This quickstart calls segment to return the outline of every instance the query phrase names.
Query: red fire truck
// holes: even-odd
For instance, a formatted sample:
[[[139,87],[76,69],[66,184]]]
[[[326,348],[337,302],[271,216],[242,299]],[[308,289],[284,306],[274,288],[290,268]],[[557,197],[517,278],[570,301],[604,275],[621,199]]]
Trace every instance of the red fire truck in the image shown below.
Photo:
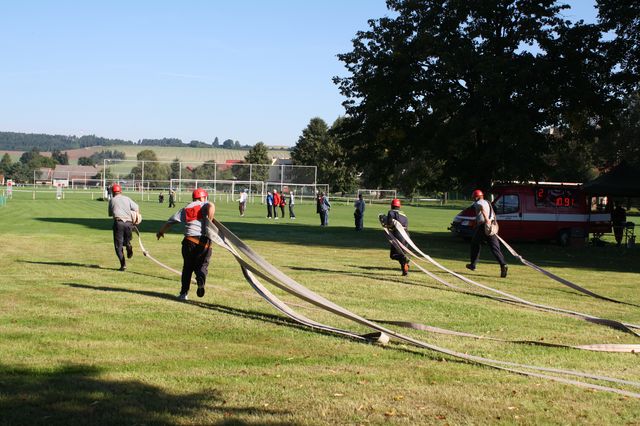
[[[516,184],[496,184],[491,191],[494,198],[493,205],[500,227],[499,235],[506,240],[556,240],[564,246],[574,238],[583,240],[590,234],[600,235],[611,232],[611,215],[605,199],[587,196],[581,189],[581,184],[569,183],[520,183]],[[467,238],[472,237],[476,223],[475,208],[469,207],[458,214],[449,228],[454,234]]]

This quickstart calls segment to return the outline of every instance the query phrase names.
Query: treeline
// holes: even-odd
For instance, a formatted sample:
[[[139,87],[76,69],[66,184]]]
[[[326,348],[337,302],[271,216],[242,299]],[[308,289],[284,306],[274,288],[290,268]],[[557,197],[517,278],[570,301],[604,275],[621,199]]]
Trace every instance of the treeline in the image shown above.
[[[106,150],[104,151],[97,152],[88,157],[82,157],[78,158],[78,165],[85,166],[93,166],[102,164],[104,159],[118,159],[123,160],[127,157],[125,153],[117,150]]]
[[[74,136],[20,133],[14,132],[0,132],[0,150],[7,150],[28,151],[35,149],[45,152],[52,152],[56,150],[65,150],[82,148],[96,146],[133,145],[133,142],[119,139],[110,139],[99,137],[92,135],[78,137]]]
[[[74,136],[39,134],[35,134],[12,132],[0,132],[0,150],[23,151],[28,151],[35,149],[44,152],[52,152],[56,150],[66,150],[97,146],[139,145],[146,146],[175,147],[212,148],[235,149],[250,149],[252,145],[241,145],[239,141],[228,139],[220,143],[217,136],[212,143],[195,140],[185,143],[180,139],[176,138],[148,139],[142,139],[137,141],[137,143],[127,140],[105,138],[92,135],[78,137]]]

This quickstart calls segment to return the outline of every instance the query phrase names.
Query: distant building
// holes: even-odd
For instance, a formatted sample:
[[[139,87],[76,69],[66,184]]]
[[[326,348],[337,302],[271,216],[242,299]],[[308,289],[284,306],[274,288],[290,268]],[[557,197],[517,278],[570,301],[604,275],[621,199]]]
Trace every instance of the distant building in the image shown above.
[[[34,179],[36,184],[62,185],[64,187],[79,185],[94,185],[98,180],[98,176],[102,171],[102,167],[90,166],[68,165],[57,165],[54,169],[50,168],[41,168],[36,171]]]

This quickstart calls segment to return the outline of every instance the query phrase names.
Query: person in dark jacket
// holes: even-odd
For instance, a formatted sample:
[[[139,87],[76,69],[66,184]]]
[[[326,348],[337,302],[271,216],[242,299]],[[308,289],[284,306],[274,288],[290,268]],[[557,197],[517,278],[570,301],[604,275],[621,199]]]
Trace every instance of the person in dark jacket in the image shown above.
[[[612,225],[617,247],[621,246],[623,236],[623,232],[626,226],[627,219],[626,215],[626,211],[619,202],[616,203],[611,215]]]
[[[386,219],[386,224],[396,239],[397,239],[404,245],[406,245],[406,241],[400,232],[396,228],[394,225],[394,220],[398,222],[408,232],[408,224],[409,222],[407,217],[401,210],[401,201],[397,198],[392,200],[391,205],[391,209],[388,211]],[[408,275],[409,267],[409,261],[404,252],[400,249],[391,244],[390,249],[390,258],[399,261],[403,277],[404,276]]]
[[[267,215],[268,213],[267,219],[272,219],[273,215],[274,205],[274,198],[271,192],[269,190],[267,193],[266,199],[267,211]]]
[[[363,222],[365,207],[365,202],[363,199],[362,193],[358,195],[358,200],[355,201],[354,205],[355,211],[354,209],[355,230],[360,232],[363,228]]]

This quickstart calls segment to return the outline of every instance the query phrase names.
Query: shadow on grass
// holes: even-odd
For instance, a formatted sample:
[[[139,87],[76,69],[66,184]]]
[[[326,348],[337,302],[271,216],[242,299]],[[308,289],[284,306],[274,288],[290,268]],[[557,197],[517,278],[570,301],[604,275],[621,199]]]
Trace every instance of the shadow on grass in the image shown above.
[[[100,378],[103,371],[98,367],[82,365],[65,365],[50,371],[21,368],[0,363],[0,425],[117,425],[124,424],[175,425],[208,411],[230,419],[218,424],[248,424],[241,421],[233,421],[234,416],[265,416],[259,424],[282,425],[290,423],[274,421],[270,422],[265,418],[290,415],[287,411],[250,407],[236,407],[228,405],[220,391],[213,389],[202,392],[177,395],[168,393],[159,387],[132,380],[117,381]]]
[[[384,250],[388,249],[388,242],[379,228],[369,227],[357,233],[350,226],[332,226],[324,227],[299,223],[259,223],[240,221],[224,221],[225,225],[243,240],[272,242],[276,244],[290,244],[351,249],[364,249],[379,248]],[[514,245],[514,249],[520,253],[523,257],[544,268],[550,267],[640,273],[640,249],[619,249],[612,245],[597,247],[568,248],[549,243],[521,242]],[[411,237],[418,247],[435,259],[460,261],[462,265],[468,262],[469,250],[469,243],[453,237],[449,232],[418,232],[411,230]],[[50,223],[63,223],[99,230],[111,230],[112,222],[106,218],[38,218],[37,220]],[[139,227],[141,232],[155,234],[165,222],[161,220],[144,220]],[[487,246],[481,249],[481,263],[496,263]],[[503,249],[505,255],[509,263],[517,264],[520,262]],[[179,233],[179,227],[175,227],[173,232]]]
[[[107,292],[118,292],[135,294],[167,300],[182,304],[187,304],[195,306],[199,308],[206,309],[226,314],[292,328],[310,333],[330,336],[361,344],[372,344],[368,341],[354,339],[347,336],[314,328],[301,324],[294,320],[287,317],[255,311],[239,309],[221,305],[190,300],[188,301],[180,301],[174,296],[164,293],[150,291],[101,286],[93,286],[84,284],[72,283],[65,283],[68,287]],[[430,352],[423,352],[417,349],[404,347],[394,342],[394,346],[386,347],[397,351],[418,355],[435,360],[440,360],[443,356]],[[450,362],[467,363],[464,361],[455,359],[451,357]]]
[[[105,267],[95,264],[85,264],[72,262],[56,261],[40,261],[18,260],[18,262],[22,263],[33,264],[48,265],[69,267],[94,269],[119,272],[118,268],[109,268]],[[137,272],[127,270],[126,274],[131,274],[165,280],[175,282],[175,279],[169,278],[165,276],[159,276]]]

